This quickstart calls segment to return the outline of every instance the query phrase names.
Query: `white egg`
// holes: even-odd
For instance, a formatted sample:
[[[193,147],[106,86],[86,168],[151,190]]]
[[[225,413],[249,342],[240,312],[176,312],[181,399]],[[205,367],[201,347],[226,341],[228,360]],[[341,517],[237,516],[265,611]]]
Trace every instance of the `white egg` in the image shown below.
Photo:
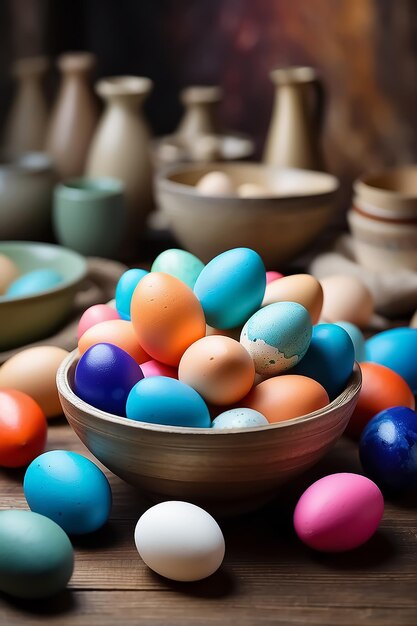
[[[14,262],[8,257],[0,253],[0,295],[4,294],[7,290],[10,284],[18,278],[20,273],[18,268]]]
[[[268,420],[258,411],[248,408],[234,408],[236,409],[231,409],[220,414],[212,421],[212,428],[219,429],[226,429],[249,428],[259,426],[263,426],[269,424]]]
[[[240,197],[249,198],[259,198],[266,197],[274,195],[265,188],[257,184],[253,183],[245,183],[240,185],[237,189],[237,193]]]
[[[222,532],[219,526],[212,516],[201,508],[190,503],[179,501],[168,501],[156,505],[147,510],[138,520],[134,533],[135,543],[139,554],[148,567],[157,573],[169,579],[180,581],[193,581],[205,578],[214,573],[220,566],[223,560],[225,551],[225,544]]]
[[[235,193],[235,189],[231,178],[226,174],[220,171],[212,171],[203,176],[196,185],[196,188],[199,193],[203,195],[214,196],[231,195]]]

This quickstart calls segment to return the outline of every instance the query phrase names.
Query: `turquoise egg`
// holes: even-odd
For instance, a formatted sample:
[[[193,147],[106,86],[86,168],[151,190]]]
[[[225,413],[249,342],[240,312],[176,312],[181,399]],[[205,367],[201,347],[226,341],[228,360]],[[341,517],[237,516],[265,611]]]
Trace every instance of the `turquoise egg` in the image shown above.
[[[122,319],[130,321],[130,307],[133,293],[137,285],[142,278],[149,273],[145,270],[136,268],[127,270],[120,278],[116,286],[115,297],[116,309]]]
[[[375,335],[365,343],[366,361],[378,363],[392,369],[405,379],[415,395],[417,392],[417,329],[403,327],[385,331]]]
[[[199,259],[189,252],[179,249],[168,249],[157,256],[151,268],[151,271],[165,273],[173,276],[177,278],[193,289],[197,279],[205,265]]]
[[[112,499],[111,489],[107,479],[103,472],[91,461],[85,457],[74,452],[62,450],[54,450],[38,456],[28,467],[25,474],[23,488],[26,499],[31,510],[52,519],[68,533],[74,535],[80,535],[92,532],[104,525],[110,514]]]
[[[18,297],[34,295],[51,289],[57,286],[62,282],[63,278],[57,271],[49,269],[39,269],[25,274],[16,279],[9,287],[6,293],[7,296]]]
[[[217,256],[208,263],[201,272],[194,286],[194,292],[201,304],[205,315],[207,324],[217,329],[228,329],[242,326],[254,312],[260,308],[264,296],[266,284],[266,272],[261,257],[253,250],[246,248],[236,248],[223,253]]]
[[[240,339],[241,343],[251,355],[255,365],[256,372],[261,375],[272,376],[294,367],[305,355],[310,344],[312,333],[312,323],[309,313],[302,305],[292,302],[280,302],[271,304],[258,311],[247,321],[242,330]]]
[[[132,389],[127,400],[126,413],[128,418],[138,421],[164,425],[205,428],[212,426],[208,408],[203,399],[196,391],[186,384],[172,378],[161,376],[156,376],[141,380]]]
[[[345,330],[349,335],[351,339],[354,346],[355,354],[355,360],[359,362],[365,361],[365,339],[363,334],[359,328],[355,325],[349,322],[341,321],[336,322],[336,324]]]
[[[260,426],[264,426],[269,424],[268,420],[258,411],[248,408],[234,408],[220,414],[212,421],[212,428],[220,430],[221,429],[228,429],[251,428]]]
[[[31,599],[48,597],[53,595],[65,588],[72,575],[74,562],[73,548],[68,537],[61,527],[48,518],[33,512],[24,510],[2,510],[0,514],[0,591],[18,598]]]

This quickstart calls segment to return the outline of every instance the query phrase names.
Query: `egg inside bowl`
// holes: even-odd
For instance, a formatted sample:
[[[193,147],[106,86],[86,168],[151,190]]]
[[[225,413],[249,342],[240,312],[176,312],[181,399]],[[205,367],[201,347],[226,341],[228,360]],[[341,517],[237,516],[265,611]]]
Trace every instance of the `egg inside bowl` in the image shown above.
[[[274,497],[280,486],[302,473],[321,459],[336,442],[345,429],[356,404],[361,385],[361,374],[357,364],[343,392],[327,406],[310,414],[291,420],[254,428],[227,430],[175,427],[139,422],[100,411],[80,399],[74,392],[74,376],[79,357],[78,351],[74,351],[63,362],[57,374],[58,392],[65,416],[79,438],[99,461],[120,478],[137,487],[154,502],[173,499],[191,501],[221,515],[236,514],[255,509]]]

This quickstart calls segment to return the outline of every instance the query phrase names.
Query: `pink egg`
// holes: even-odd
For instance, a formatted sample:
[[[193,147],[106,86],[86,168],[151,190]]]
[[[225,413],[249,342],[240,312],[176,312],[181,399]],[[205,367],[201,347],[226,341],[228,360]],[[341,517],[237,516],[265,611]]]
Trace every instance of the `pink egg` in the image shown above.
[[[340,552],[353,549],[365,543],[376,531],[383,515],[384,503],[382,493],[375,483],[363,476],[351,473],[337,473],[325,477],[315,482],[303,493],[296,506],[294,514],[294,526],[299,539],[313,549],[325,552]]]
[[[178,372],[177,368],[169,366],[158,361],[154,360],[150,360],[141,364],[141,369],[145,378],[148,378],[154,376],[164,376],[173,378],[178,379]]]
[[[274,281],[284,277],[284,275],[283,274],[276,271],[267,271],[266,274],[266,284],[268,284]]]
[[[104,321],[119,320],[120,316],[116,310],[108,305],[104,304],[98,304],[90,307],[84,312],[79,321],[78,328],[78,339],[91,327]]]

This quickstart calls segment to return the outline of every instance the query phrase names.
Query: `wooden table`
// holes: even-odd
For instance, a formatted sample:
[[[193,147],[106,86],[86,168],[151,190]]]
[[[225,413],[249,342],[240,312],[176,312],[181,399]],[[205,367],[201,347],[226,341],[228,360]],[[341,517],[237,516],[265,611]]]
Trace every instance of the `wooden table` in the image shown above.
[[[117,626],[150,624],[163,626],[184,624],[195,626],[207,624],[234,625],[288,624],[411,626],[417,625],[417,502],[412,500],[388,503],[380,529],[367,545],[353,552],[339,555],[326,555],[313,552],[299,542],[292,529],[291,516],[295,500],[303,488],[319,476],[336,471],[359,471],[356,448],[353,443],[343,439],[321,464],[273,503],[261,511],[244,517],[220,521],[226,539],[226,556],[222,568],[209,579],[196,583],[174,583],[158,577],[145,566],[136,552],[133,537],[135,522],[148,505],[134,489],[110,474],[114,503],[110,523],[94,535],[73,539],[76,557],[74,575],[67,590],[53,599],[35,602],[15,601],[0,595],[0,626],[24,626],[28,624],[82,626]],[[21,487],[23,471],[3,471],[0,475],[0,508],[27,508]],[[65,448],[88,454],[64,420],[49,425],[48,449]]]

